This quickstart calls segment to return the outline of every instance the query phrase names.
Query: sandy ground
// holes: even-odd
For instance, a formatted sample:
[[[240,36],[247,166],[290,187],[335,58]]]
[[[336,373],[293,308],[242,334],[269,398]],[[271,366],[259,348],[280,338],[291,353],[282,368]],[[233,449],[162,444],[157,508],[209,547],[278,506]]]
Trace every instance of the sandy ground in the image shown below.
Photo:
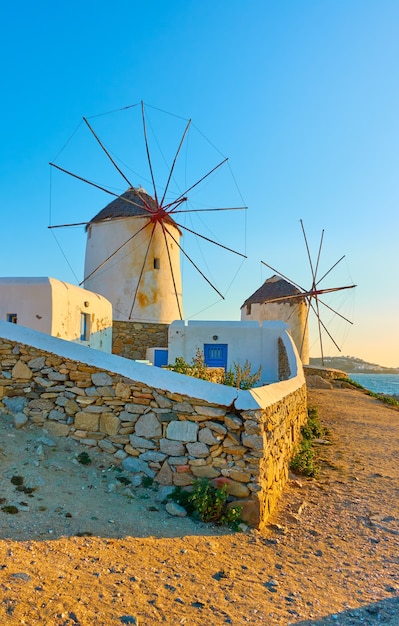
[[[105,455],[93,455],[91,466],[80,465],[76,457],[83,448],[67,440],[50,441],[40,429],[14,430],[7,415],[0,420],[0,459],[2,470],[0,497],[0,624],[75,626],[131,624],[147,625],[158,624],[196,626],[227,624],[308,625],[399,624],[399,412],[355,389],[312,390],[309,403],[318,406],[322,422],[329,430],[328,443],[317,444],[322,467],[318,479],[292,479],[267,530],[238,533],[167,515],[161,490],[135,488],[132,493]],[[1,508],[14,505],[19,512],[11,515]]]

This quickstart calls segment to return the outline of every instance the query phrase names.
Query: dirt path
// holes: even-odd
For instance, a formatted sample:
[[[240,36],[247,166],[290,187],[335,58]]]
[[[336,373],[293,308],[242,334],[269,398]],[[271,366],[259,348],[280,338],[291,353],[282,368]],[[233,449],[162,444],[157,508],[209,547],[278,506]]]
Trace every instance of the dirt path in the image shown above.
[[[399,412],[357,391],[348,389],[312,390],[309,403],[317,405],[331,445],[319,444],[322,467],[318,480],[291,480],[269,528],[264,532],[233,533],[185,519],[173,518],[166,513],[160,492],[139,488],[131,494],[105,456],[94,454],[91,466],[82,466],[76,459],[81,449],[66,440],[42,441],[42,430],[17,431],[9,427],[7,418],[1,419],[1,506],[16,506],[20,511],[13,515],[0,510],[0,624],[75,626],[131,624],[149,625],[158,624],[196,626],[230,624],[304,625],[399,624]],[[15,483],[15,475],[23,477],[22,492]]]

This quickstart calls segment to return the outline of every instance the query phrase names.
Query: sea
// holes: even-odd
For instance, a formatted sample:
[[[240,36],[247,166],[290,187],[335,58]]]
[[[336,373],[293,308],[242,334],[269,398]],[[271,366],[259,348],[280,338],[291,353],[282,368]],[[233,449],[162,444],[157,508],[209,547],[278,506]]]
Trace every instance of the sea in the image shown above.
[[[353,380],[372,392],[377,393],[399,396],[399,374],[378,374],[356,373],[349,373],[348,376]]]

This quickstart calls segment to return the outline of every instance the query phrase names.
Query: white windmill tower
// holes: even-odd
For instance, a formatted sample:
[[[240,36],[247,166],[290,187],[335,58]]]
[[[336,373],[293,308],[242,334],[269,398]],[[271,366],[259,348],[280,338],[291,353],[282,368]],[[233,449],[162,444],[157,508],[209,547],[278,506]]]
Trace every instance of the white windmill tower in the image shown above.
[[[273,275],[262,284],[244,303],[241,308],[241,320],[282,320],[288,324],[289,330],[303,364],[309,364],[308,315],[308,305],[305,297],[299,289],[279,276]]]
[[[176,320],[183,320],[181,264],[181,255],[223,300],[224,296],[207,277],[187,251],[190,241],[205,242],[245,259],[246,255],[224,245],[212,237],[206,236],[188,227],[180,214],[244,210],[248,207],[207,207],[195,208],[189,198],[205,180],[208,184],[213,176],[229,159],[225,158],[190,185],[185,184],[184,191],[170,189],[175,179],[175,166],[191,124],[188,120],[173,159],[167,161],[167,181],[162,187],[157,185],[147,137],[145,108],[142,101],[141,106],[142,125],[147,159],[152,186],[152,196],[141,187],[136,187],[120,168],[128,166],[118,157],[119,166],[113,154],[96,133],[87,119],[83,120],[114,168],[127,184],[127,190],[121,194],[114,192],[115,187],[101,185],[86,177],[81,176],[54,163],[49,163],[52,167],[113,197],[112,201],[87,222],[48,226],[54,228],[85,225],[87,233],[84,279],[80,284],[89,290],[104,296],[113,304],[113,320],[123,322],[138,322],[167,325]],[[186,249],[182,245],[182,233],[187,234]],[[123,110],[139,106],[133,105]]]
[[[173,218],[157,208],[156,201],[141,188],[130,188],[123,194],[114,200],[92,218],[87,226],[87,234],[84,287],[105,296],[113,305],[113,318],[118,321],[132,321],[167,324],[183,317],[179,243],[181,232]]]
[[[276,273],[273,277],[268,280],[251,296],[247,299],[242,308],[242,319],[276,319],[276,313],[289,324],[291,334],[304,364],[309,364],[309,340],[308,323],[310,310],[315,314],[317,321],[321,359],[324,366],[323,334],[327,336],[338,350],[341,351],[321,317],[321,312],[322,307],[351,325],[352,322],[324,301],[321,296],[332,293],[355,288],[355,284],[326,288],[319,285],[345,257],[345,254],[320,277],[318,276],[320,259],[324,236],[324,228],[322,232],[316,262],[312,259],[305,230],[302,220],[300,220],[301,227],[306,247],[312,278],[312,283],[309,289],[303,287],[262,260],[261,263]],[[252,303],[256,303],[258,307],[250,318]]]

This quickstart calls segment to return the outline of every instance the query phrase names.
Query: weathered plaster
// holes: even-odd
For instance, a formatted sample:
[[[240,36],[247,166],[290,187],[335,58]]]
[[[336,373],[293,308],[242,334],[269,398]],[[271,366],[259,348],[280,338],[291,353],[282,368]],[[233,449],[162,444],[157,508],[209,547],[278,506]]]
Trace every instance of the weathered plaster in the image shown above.
[[[0,278],[0,320],[6,320],[6,315],[10,313],[17,313],[17,324],[57,337],[70,341],[81,343],[92,348],[110,352],[112,347],[112,306],[103,296],[62,281],[49,277],[13,277],[9,278]],[[82,312],[90,316],[90,335],[88,341],[80,340],[81,319]]]
[[[103,295],[112,303],[114,319],[122,321],[130,320],[148,322],[157,322],[167,324],[183,315],[179,248],[167,232],[163,232],[159,223],[154,228],[147,218],[137,217],[119,218],[90,224],[88,228],[86,249],[85,272],[85,287]],[[168,223],[167,228],[176,240],[180,240],[180,234],[177,228]],[[159,259],[159,269],[154,268],[154,259]],[[165,245],[165,237],[168,243],[169,255]]]

